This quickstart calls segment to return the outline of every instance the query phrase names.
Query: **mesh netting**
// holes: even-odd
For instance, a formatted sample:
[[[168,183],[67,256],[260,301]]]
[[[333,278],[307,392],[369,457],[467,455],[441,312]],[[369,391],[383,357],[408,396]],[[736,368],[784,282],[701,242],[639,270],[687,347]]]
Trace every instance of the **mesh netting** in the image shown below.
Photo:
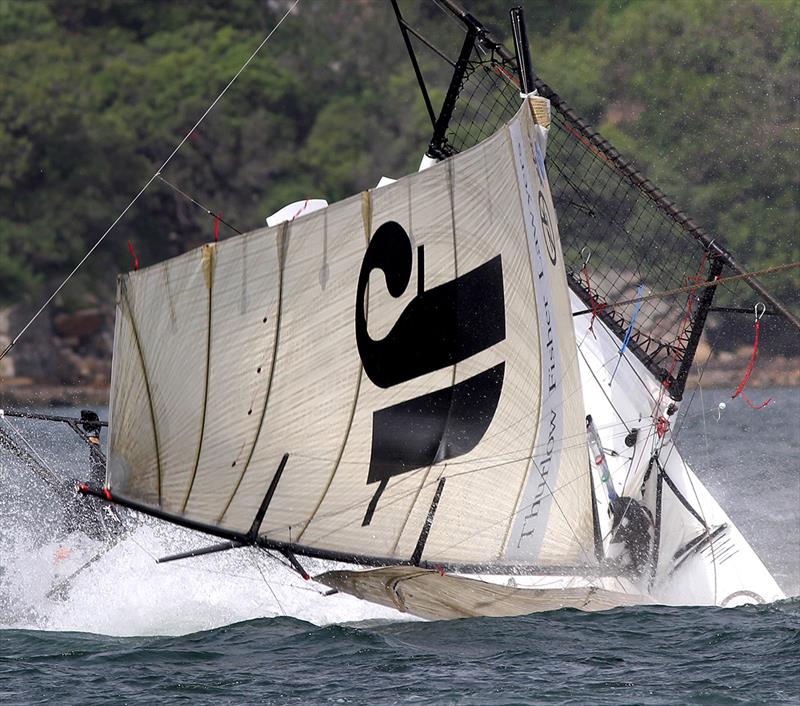
[[[622,338],[635,318],[628,346],[654,375],[666,383],[673,398],[679,399],[713,292],[710,287],[695,294],[642,302],[638,314],[636,305],[612,306],[615,302],[636,297],[640,284],[644,285],[643,295],[693,285],[720,273],[721,263],[708,257],[705,247],[685,224],[685,216],[621,159],[614,149],[581,121],[546,84],[536,81],[539,93],[551,99],[552,121],[547,150],[548,174],[558,218],[569,283],[590,310]],[[471,62],[464,76],[459,97],[442,148],[447,155],[463,150],[489,136],[518,110],[520,99],[510,65],[497,56]]]
[[[484,61],[472,61],[467,66],[455,110],[448,126],[443,151],[449,154],[459,152],[472,146],[494,134],[498,127],[511,118],[519,108],[520,101],[518,88],[513,84],[513,75],[499,57]]]

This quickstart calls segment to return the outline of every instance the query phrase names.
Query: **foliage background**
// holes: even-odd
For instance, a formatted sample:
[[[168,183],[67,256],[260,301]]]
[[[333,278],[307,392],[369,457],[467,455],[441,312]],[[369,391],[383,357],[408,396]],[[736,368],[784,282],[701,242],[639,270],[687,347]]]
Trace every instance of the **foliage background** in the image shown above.
[[[0,0],[0,309],[14,304],[31,307],[43,300],[146,181],[291,3],[286,0]],[[536,71],[751,270],[800,259],[798,212],[800,184],[800,4],[794,0],[575,0],[569,3],[529,0],[524,3]],[[292,200],[321,196],[333,201],[375,184],[382,174],[397,176],[415,169],[432,131],[388,0],[304,0],[165,171],[163,176],[243,230],[261,226],[266,215]],[[154,183],[56,302],[55,312],[113,299],[116,272],[131,267],[126,241],[131,240],[143,265],[182,252],[212,238],[213,219],[159,182]],[[408,19],[454,55],[462,34],[433,2],[400,1]],[[504,39],[508,39],[508,0],[463,0],[469,10]],[[442,101],[448,78],[441,62],[421,51],[426,78],[435,86],[433,102]],[[796,272],[767,282],[771,289],[797,305],[800,282]]]

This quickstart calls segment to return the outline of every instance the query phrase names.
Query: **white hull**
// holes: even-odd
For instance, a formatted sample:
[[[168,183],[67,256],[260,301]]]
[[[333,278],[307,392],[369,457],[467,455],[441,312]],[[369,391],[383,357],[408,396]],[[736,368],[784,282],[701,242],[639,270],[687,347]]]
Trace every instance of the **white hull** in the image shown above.
[[[400,570],[417,574],[411,577],[376,573],[371,590],[364,589],[370,569],[334,562],[303,560],[304,564],[318,577],[329,572],[353,573],[360,569],[359,585],[354,591],[339,583],[337,589],[365,598],[373,607],[358,618],[396,616],[385,607],[420,617],[445,619],[473,615],[509,615],[568,607],[597,611],[619,605],[646,604],[731,606],[775,601],[786,597],[764,565],[722,509],[684,461],[668,431],[660,456],[667,473],[681,492],[711,528],[726,526],[717,539],[702,551],[690,554],[676,569],[672,557],[681,546],[704,531],[700,525],[665,488],[659,568],[651,587],[649,574],[638,580],[626,575],[596,577],[572,575],[445,574],[457,582],[441,581],[446,590],[440,592],[437,572],[421,572],[409,566]],[[625,354],[612,383],[608,385],[618,354],[618,341],[598,319],[593,325],[597,338],[588,332],[591,316],[578,316],[575,321],[585,408],[592,416],[604,447],[619,452],[620,456],[605,455],[617,493],[640,497],[639,490],[654,445],[653,418],[664,412],[670,400],[665,394],[656,410],[661,388],[633,355]],[[352,598],[343,595],[324,597],[316,593],[312,620],[325,623],[321,616],[350,615]],[[619,545],[609,545],[610,522],[605,488],[596,472],[594,480],[605,547],[609,554],[619,550]],[[285,607],[293,590],[310,588],[300,577],[284,568],[279,578],[288,593],[280,599]],[[633,426],[641,429],[633,452],[624,444],[624,437]],[[307,620],[309,592],[303,591],[302,607],[296,607],[289,612]],[[652,477],[644,499],[652,506]],[[462,580],[473,581],[463,593],[463,601],[454,600],[465,586]],[[93,571],[88,571],[79,582],[94,582]],[[419,603],[409,599],[410,592],[425,598]],[[573,297],[574,310],[586,308]]]
[[[730,606],[746,603],[772,602],[786,597],[777,583],[730,519],[683,459],[671,429],[665,434],[659,455],[663,468],[678,489],[711,529],[726,526],[704,550],[690,553],[678,567],[672,558],[679,549],[703,532],[703,528],[668,488],[664,487],[661,541],[659,566],[650,594],[656,602],[675,605],[707,605]],[[652,454],[659,442],[655,429],[655,420],[660,416],[667,417],[666,411],[671,401],[654,378],[630,352],[626,351],[612,381],[612,376],[619,354],[619,340],[596,318],[593,327],[596,338],[589,330],[591,315],[575,316],[575,329],[579,352],[585,409],[592,417],[605,448],[618,452],[619,456],[605,455],[617,493],[640,498],[640,488]],[[633,449],[626,447],[624,439],[629,430],[635,427],[639,429],[638,440]],[[604,499],[606,490],[595,476],[595,490],[599,500]],[[587,308],[572,294],[573,311]],[[652,508],[652,489],[644,495]],[[677,415],[668,418],[674,425]]]

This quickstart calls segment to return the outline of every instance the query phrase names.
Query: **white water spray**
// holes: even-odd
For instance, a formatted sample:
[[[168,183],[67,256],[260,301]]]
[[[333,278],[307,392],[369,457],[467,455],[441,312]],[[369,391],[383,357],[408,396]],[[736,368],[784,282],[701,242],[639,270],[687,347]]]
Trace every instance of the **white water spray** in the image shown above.
[[[156,565],[155,558],[212,544],[217,540],[141,516],[119,542],[91,540],[81,532],[66,534],[58,529],[64,516],[57,497],[14,460],[0,453],[0,482],[6,490],[0,499],[0,628],[89,632],[118,636],[175,635],[211,629],[236,622],[265,617],[288,616],[320,625],[375,620],[406,620],[409,616],[341,594],[325,596],[326,587],[302,579],[281,557],[252,547]],[[65,478],[81,477],[84,467],[64,463],[53,467]],[[304,559],[304,566],[312,575],[324,569],[319,562]],[[89,562],[60,592],[51,589]]]

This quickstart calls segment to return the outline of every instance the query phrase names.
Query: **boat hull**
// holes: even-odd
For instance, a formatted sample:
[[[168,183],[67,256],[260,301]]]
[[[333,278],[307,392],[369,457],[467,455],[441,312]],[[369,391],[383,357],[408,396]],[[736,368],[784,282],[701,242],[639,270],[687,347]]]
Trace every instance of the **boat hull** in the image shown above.
[[[675,413],[670,415],[671,400],[661,385],[628,349],[620,356],[620,342],[602,321],[595,319],[590,332],[591,316],[583,315],[574,318],[585,410],[598,430],[605,460],[618,495],[633,497],[648,507],[655,518],[658,467],[650,461],[655,456],[669,482],[662,485],[662,501],[656,570],[639,580],[639,589],[661,604],[734,606],[749,603],[767,603],[786,598],[785,594],[733,522],[684,459],[678,446],[680,431]],[[593,480],[599,508],[598,516],[603,537],[611,535],[611,521],[607,511],[608,497],[598,469],[593,469]],[[585,309],[584,304],[571,292],[573,312]],[[636,441],[629,447],[625,440],[634,427],[637,431]],[[620,545],[612,545],[606,550],[620,551]],[[659,418],[665,422],[659,430]]]

